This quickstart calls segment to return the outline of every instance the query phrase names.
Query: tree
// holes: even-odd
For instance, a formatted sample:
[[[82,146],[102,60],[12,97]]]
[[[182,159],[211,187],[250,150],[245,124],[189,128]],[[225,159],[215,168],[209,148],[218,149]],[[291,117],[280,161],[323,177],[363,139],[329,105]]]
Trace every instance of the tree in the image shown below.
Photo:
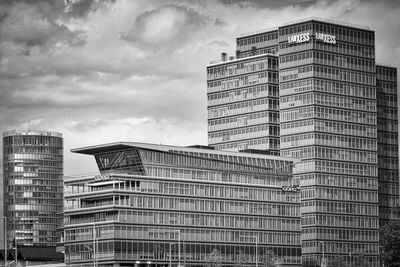
[[[242,250],[241,250],[238,252],[240,253],[235,256],[235,265],[233,266],[238,267],[240,267],[247,266],[249,263],[250,262],[249,257],[248,255],[244,254]]]
[[[337,267],[345,267],[349,266],[348,263],[347,259],[343,256],[335,256],[330,263],[332,265],[330,266]]]
[[[270,250],[266,250],[264,255],[262,257],[262,262],[264,267],[273,267],[277,266],[278,262],[278,258],[274,251]]]
[[[210,254],[206,255],[206,266],[209,267],[221,267],[222,265],[222,257],[220,251],[216,249],[214,249]]]
[[[380,255],[382,263],[386,266],[396,267],[400,267],[400,221],[392,221],[383,226],[380,232],[380,247],[381,251]]]

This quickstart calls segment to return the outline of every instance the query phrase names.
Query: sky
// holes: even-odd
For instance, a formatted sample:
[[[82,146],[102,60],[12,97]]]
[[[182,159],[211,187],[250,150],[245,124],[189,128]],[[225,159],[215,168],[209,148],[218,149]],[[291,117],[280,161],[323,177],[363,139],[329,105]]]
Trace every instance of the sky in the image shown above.
[[[318,17],[346,22],[369,27],[376,32],[376,51],[377,63],[400,68],[400,0],[328,0],[324,1],[308,0],[253,0],[249,1],[229,0],[116,0],[112,1],[90,0],[8,0],[0,0],[0,132],[16,129],[47,130],[63,133],[64,142],[64,174],[69,175],[97,172],[95,162],[92,156],[71,153],[69,149],[120,141],[129,141],[176,145],[207,144],[206,65],[219,58],[222,51],[234,56],[236,38],[242,34],[277,26],[303,18]]]

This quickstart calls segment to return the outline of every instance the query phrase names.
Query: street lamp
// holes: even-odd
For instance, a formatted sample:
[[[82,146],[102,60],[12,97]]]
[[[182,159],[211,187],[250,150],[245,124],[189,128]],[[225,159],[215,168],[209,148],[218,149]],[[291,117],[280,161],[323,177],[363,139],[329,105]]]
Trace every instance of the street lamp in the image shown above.
[[[169,267],[173,266],[172,265],[172,244],[175,244],[173,243],[169,243],[170,247],[169,253],[170,251],[169,255],[170,253],[169,258]]]
[[[325,252],[324,241],[319,241],[320,245],[321,243],[322,250],[322,254],[321,267],[325,267],[326,265],[325,258],[325,254],[324,254]]]
[[[350,263],[350,267],[352,267],[352,250],[349,250],[349,257]]]
[[[4,261],[5,259],[4,266],[8,265],[7,264],[7,217],[3,216],[4,224]]]
[[[93,222],[93,230],[92,228],[93,236],[93,266],[96,267],[96,235],[95,222]]]
[[[255,240],[255,244],[256,246],[255,245],[256,251],[255,250],[256,261],[256,267],[258,267],[258,235],[253,235],[247,236],[249,235],[243,235],[245,236],[240,236],[245,238],[247,237],[256,239]]]
[[[178,267],[180,267],[180,257],[181,259],[180,252],[180,241],[181,235],[180,235],[181,233],[179,229],[177,230],[173,230],[176,232],[178,232]]]

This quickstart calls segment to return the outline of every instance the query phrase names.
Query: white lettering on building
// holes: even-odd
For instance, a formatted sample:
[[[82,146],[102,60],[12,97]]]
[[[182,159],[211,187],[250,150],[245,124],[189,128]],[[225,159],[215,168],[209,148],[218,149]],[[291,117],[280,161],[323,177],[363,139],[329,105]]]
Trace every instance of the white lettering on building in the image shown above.
[[[316,40],[320,40],[326,43],[336,44],[336,36],[334,35],[325,34],[321,33],[316,33],[315,38],[316,36]]]
[[[299,43],[308,42],[310,39],[310,35],[308,32],[306,33],[290,36],[288,36],[288,43]]]
[[[291,192],[296,192],[300,191],[300,187],[298,186],[282,186],[282,191]]]

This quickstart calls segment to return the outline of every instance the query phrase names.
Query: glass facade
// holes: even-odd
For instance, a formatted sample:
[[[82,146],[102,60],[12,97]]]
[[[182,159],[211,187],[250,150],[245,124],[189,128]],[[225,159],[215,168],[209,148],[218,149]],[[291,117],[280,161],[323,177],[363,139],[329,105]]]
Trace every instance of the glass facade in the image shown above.
[[[390,220],[397,219],[394,210],[398,205],[399,190],[398,147],[398,113],[397,102],[397,69],[392,67],[376,66],[377,70],[377,98],[378,142],[378,167],[379,189],[379,217],[381,226]]]
[[[135,266],[156,264],[161,265],[168,264],[190,266],[204,266],[210,253],[216,248],[221,254],[221,263],[226,266],[232,266],[244,258],[249,265],[255,266],[257,262],[261,264],[267,252],[272,251],[277,255],[281,266],[300,266],[301,258],[300,235],[300,194],[297,187],[292,184],[293,160],[283,157],[232,152],[223,152],[206,149],[134,143],[122,143],[78,149],[73,152],[94,155],[100,171],[100,175],[83,177],[68,177],[65,182],[64,234],[66,263],[72,266],[91,266],[95,262],[102,266]]]
[[[279,77],[279,94],[280,156],[302,159],[294,171],[294,180],[301,185],[302,253],[304,266],[316,266],[322,263],[322,253],[328,266],[337,255],[351,260],[350,255],[362,255],[370,266],[378,266],[379,242],[379,227],[394,219],[393,208],[398,205],[399,193],[397,89],[397,69],[389,67],[375,65],[375,33],[365,27],[315,18],[311,18],[291,23],[266,31],[244,35],[236,39],[237,47],[236,58],[244,61],[255,56],[274,56],[278,59]],[[228,66],[232,60],[227,60],[223,64]],[[230,128],[229,132],[235,132],[237,128]],[[260,138],[271,138],[268,134]],[[258,112],[269,112],[267,109]],[[226,148],[214,146],[218,149]]]
[[[221,150],[232,151],[239,151],[249,149],[269,150],[271,154],[279,155],[279,116],[278,71],[278,62],[276,56],[266,55],[255,55],[242,59],[234,60],[212,64],[207,67],[208,124],[208,137],[209,145]]]
[[[378,266],[379,238],[378,180],[376,84],[375,62],[374,53],[368,52],[374,50],[374,32],[362,29],[341,26],[319,21],[309,21],[279,28],[279,61],[280,93],[281,155],[300,158],[304,167],[295,174],[302,188],[302,242],[303,264],[312,266],[317,262],[321,262],[322,250],[329,264],[335,256],[363,255],[371,266]],[[361,50],[360,53],[353,53],[353,50]]]
[[[32,246],[56,246],[57,242],[60,242],[58,229],[61,225],[63,206],[63,142],[62,135],[58,133],[42,131],[11,131],[3,133],[3,155],[4,213],[7,218],[7,237],[8,243],[15,242],[19,245]]]

